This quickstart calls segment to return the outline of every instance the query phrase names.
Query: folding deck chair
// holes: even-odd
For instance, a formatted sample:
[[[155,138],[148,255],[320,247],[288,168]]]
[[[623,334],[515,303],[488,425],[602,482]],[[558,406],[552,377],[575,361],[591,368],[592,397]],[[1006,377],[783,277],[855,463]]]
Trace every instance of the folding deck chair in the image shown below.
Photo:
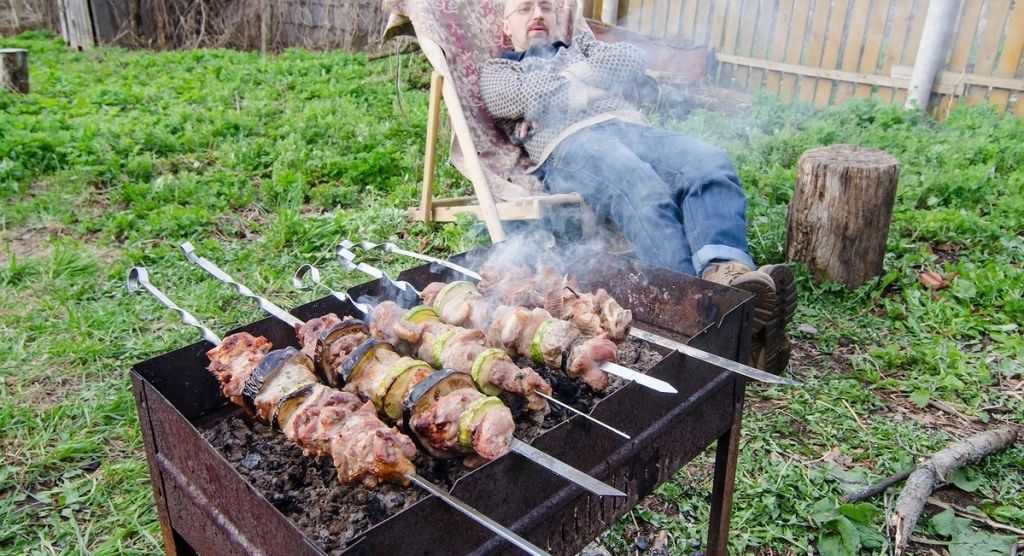
[[[484,220],[492,241],[496,243],[506,239],[502,220],[525,220],[542,218],[544,209],[557,205],[577,205],[580,209],[585,232],[594,224],[594,216],[578,194],[546,194],[537,179],[525,173],[530,161],[495,125],[482,100],[478,85],[480,70],[486,61],[499,55],[502,48],[511,48],[500,30],[505,0],[384,0],[384,8],[390,14],[383,41],[399,35],[414,35],[434,71],[431,80],[422,196],[419,206],[408,208],[409,220],[452,222],[463,212],[469,212]],[[441,98],[448,111],[453,133],[450,159],[457,169],[471,181],[475,195],[441,199],[434,197],[433,187]],[[564,36],[572,36],[572,29],[582,30],[587,28],[577,0],[556,0]]]

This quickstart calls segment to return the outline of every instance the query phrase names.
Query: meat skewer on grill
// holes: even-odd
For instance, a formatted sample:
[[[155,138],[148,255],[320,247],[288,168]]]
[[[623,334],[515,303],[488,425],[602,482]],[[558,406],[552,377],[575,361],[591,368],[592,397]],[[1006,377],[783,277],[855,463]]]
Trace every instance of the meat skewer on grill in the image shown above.
[[[671,339],[649,331],[630,326],[627,336],[672,350],[716,366],[725,370],[736,373],[761,382],[799,386],[799,382],[772,374]],[[427,255],[402,249],[391,243],[383,243],[363,242],[355,244],[346,240],[341,243],[338,248],[339,255],[353,247],[358,247],[365,250],[381,248],[385,251],[436,264],[460,273],[469,278],[479,281],[484,278],[480,273],[455,263]],[[543,299],[549,299],[544,294]]]
[[[355,396],[318,383],[311,370],[312,363],[308,356],[290,347],[272,351],[268,340],[244,332],[233,334],[223,340],[175,304],[149,282],[146,268],[136,267],[129,270],[127,284],[131,293],[144,288],[179,315],[182,323],[198,328],[204,339],[216,346],[206,354],[211,360],[210,369],[218,378],[225,396],[262,420],[276,426],[308,455],[333,457],[340,481],[348,483],[359,481],[371,488],[383,481],[415,484],[527,553],[538,556],[548,555],[545,551],[418,475],[411,461],[416,451],[411,441],[379,420],[371,404],[361,401]],[[364,457],[352,457],[363,452]]]
[[[460,455],[472,449],[487,448],[475,454],[487,458],[489,454],[496,458],[501,455],[494,447],[505,445],[494,442],[496,436],[503,433],[505,427],[496,423],[502,420],[494,416],[509,411],[502,402],[500,410],[495,404],[486,404],[479,400],[464,396],[460,402],[453,402],[453,407],[464,407],[468,410],[461,413],[458,427],[461,452],[450,453],[449,457]],[[509,429],[507,445],[508,450],[514,451],[547,469],[601,496],[626,496],[622,492],[554,458],[511,436]],[[195,254],[193,246],[187,242],[181,246],[187,258],[218,279],[234,287],[241,295],[255,299],[264,310],[299,331],[304,322],[258,295],[232,278],[210,261]],[[397,386],[402,394],[415,390],[412,379],[398,380],[398,376],[389,373],[375,374],[390,380],[377,383],[377,394],[385,385],[389,393]],[[456,388],[444,388],[440,386],[418,394],[431,396],[435,402]],[[411,426],[411,430],[427,446],[437,437],[438,432],[420,431]],[[433,419],[445,431],[452,431],[451,424],[445,424],[441,417],[451,417],[455,414],[450,410],[443,413],[435,413]],[[317,350],[319,360],[324,360],[323,354],[332,352],[329,346],[324,347],[321,334]],[[424,362],[422,366],[414,366],[404,369],[403,376],[408,377],[411,371],[423,368],[430,369]],[[457,446],[431,446],[442,454],[448,449]],[[433,406],[426,407],[416,403],[414,409],[431,412]],[[471,440],[466,440],[468,428],[474,432]],[[359,363],[354,363],[346,372],[359,368]],[[467,375],[465,385],[475,387]],[[458,377],[449,377],[448,381],[455,382]],[[410,418],[407,412],[404,418],[408,424]],[[366,359],[360,354],[358,361]],[[369,350],[376,354],[381,350]],[[386,393],[381,399],[388,399]],[[342,372],[341,379],[346,377]]]
[[[617,364],[615,344],[604,334],[586,338],[573,323],[554,317],[544,309],[515,306],[494,306],[486,301],[477,293],[473,284],[465,281],[451,284],[444,293],[434,289],[421,292],[431,300],[436,295],[443,303],[435,303],[435,308],[443,321],[449,324],[485,330],[489,342],[513,355],[528,357],[536,363],[565,373],[572,378],[582,378],[592,389],[602,390],[608,386],[606,373],[613,374],[659,392],[678,393],[673,386],[664,381]],[[355,255],[345,246],[352,246],[351,242],[345,241],[338,246],[338,261],[351,271],[371,269],[380,276],[384,273],[364,263],[355,264]],[[391,282],[402,288],[401,283]],[[448,286],[440,283],[438,288]]]
[[[405,343],[407,351],[414,351],[424,360],[429,360],[432,367],[453,369],[470,375],[481,391],[494,395],[500,392],[490,382],[500,382],[519,372],[524,372],[514,365],[504,350],[488,347],[484,342],[485,336],[482,331],[467,329],[443,323],[434,311],[423,306],[407,311],[391,301],[385,301],[374,307],[364,304],[360,307],[371,314],[371,332],[373,336],[394,345]],[[292,282],[299,289],[306,289],[305,279],[331,292],[338,299],[352,299],[349,295],[336,292],[319,282],[319,271],[311,265],[305,263],[296,272]],[[628,440],[627,434],[538,390],[535,394]],[[395,283],[400,287],[411,287],[405,283]]]

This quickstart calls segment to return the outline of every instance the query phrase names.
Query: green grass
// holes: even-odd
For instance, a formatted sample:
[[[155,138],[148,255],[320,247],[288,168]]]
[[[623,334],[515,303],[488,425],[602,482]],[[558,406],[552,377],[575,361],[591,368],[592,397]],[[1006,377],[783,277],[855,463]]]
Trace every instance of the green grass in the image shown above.
[[[26,34],[0,43],[30,49],[32,95],[0,94],[0,444],[0,551],[7,553],[152,553],[162,548],[127,371],[131,364],[197,340],[194,330],[181,326],[154,298],[128,295],[122,283],[128,267],[148,265],[153,282],[214,330],[227,330],[262,315],[183,260],[176,246],[187,240],[250,287],[288,307],[311,299],[290,287],[289,275],[302,262],[323,262],[324,279],[340,288],[358,281],[330,262],[333,246],[343,237],[388,240],[443,256],[479,243],[481,227],[467,222],[446,227],[404,223],[404,208],[418,201],[429,67],[414,56],[396,85],[393,62],[344,54],[291,51],[269,58],[231,51],[135,52],[107,48],[74,54],[48,34]],[[865,506],[836,508],[835,499],[854,485],[896,472],[966,433],[965,422],[925,404],[940,401],[978,422],[1023,421],[1024,283],[1024,122],[979,108],[956,110],[943,124],[897,107],[862,100],[820,112],[760,97],[744,116],[729,118],[703,111],[673,125],[724,147],[734,157],[749,196],[752,250],[759,261],[781,261],[785,239],[785,216],[799,155],[808,148],[844,141],[884,149],[901,160],[902,171],[882,278],[851,292],[833,284],[815,285],[801,267],[798,323],[814,327],[793,334],[799,352],[790,373],[804,382],[803,390],[751,385],[741,445],[731,545],[733,553],[811,553],[819,543],[877,553],[886,500],[879,495]],[[614,554],[625,554],[638,537],[665,528],[673,554],[686,554],[705,533],[711,457],[705,453],[602,537]],[[1006,525],[1024,529],[1024,450],[1019,445],[973,466],[966,481],[981,512]],[[935,271],[951,279],[949,288],[931,293],[916,281],[921,270]],[[466,183],[445,165],[439,180],[449,195],[466,191]],[[949,540],[949,523],[924,521],[919,534]],[[397,259],[381,261],[392,270],[409,264]]]

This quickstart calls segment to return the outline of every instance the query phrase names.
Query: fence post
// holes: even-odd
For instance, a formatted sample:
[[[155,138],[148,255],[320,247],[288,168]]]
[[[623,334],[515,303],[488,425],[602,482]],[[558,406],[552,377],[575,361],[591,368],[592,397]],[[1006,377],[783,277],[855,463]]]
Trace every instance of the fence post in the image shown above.
[[[928,104],[936,76],[945,62],[947,50],[947,39],[956,22],[959,12],[960,0],[932,0],[929,5],[910,81],[905,107],[927,109]]]

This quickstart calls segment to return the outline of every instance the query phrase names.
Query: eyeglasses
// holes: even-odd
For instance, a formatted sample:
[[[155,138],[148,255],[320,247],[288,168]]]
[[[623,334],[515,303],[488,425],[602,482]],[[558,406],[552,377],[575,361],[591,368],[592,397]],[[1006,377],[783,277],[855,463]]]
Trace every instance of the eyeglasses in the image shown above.
[[[504,17],[507,18],[514,15],[522,17],[526,17],[532,15],[536,9],[539,9],[544,16],[551,15],[555,9],[553,4],[549,2],[539,2],[535,4],[530,2],[525,2],[520,4]]]

